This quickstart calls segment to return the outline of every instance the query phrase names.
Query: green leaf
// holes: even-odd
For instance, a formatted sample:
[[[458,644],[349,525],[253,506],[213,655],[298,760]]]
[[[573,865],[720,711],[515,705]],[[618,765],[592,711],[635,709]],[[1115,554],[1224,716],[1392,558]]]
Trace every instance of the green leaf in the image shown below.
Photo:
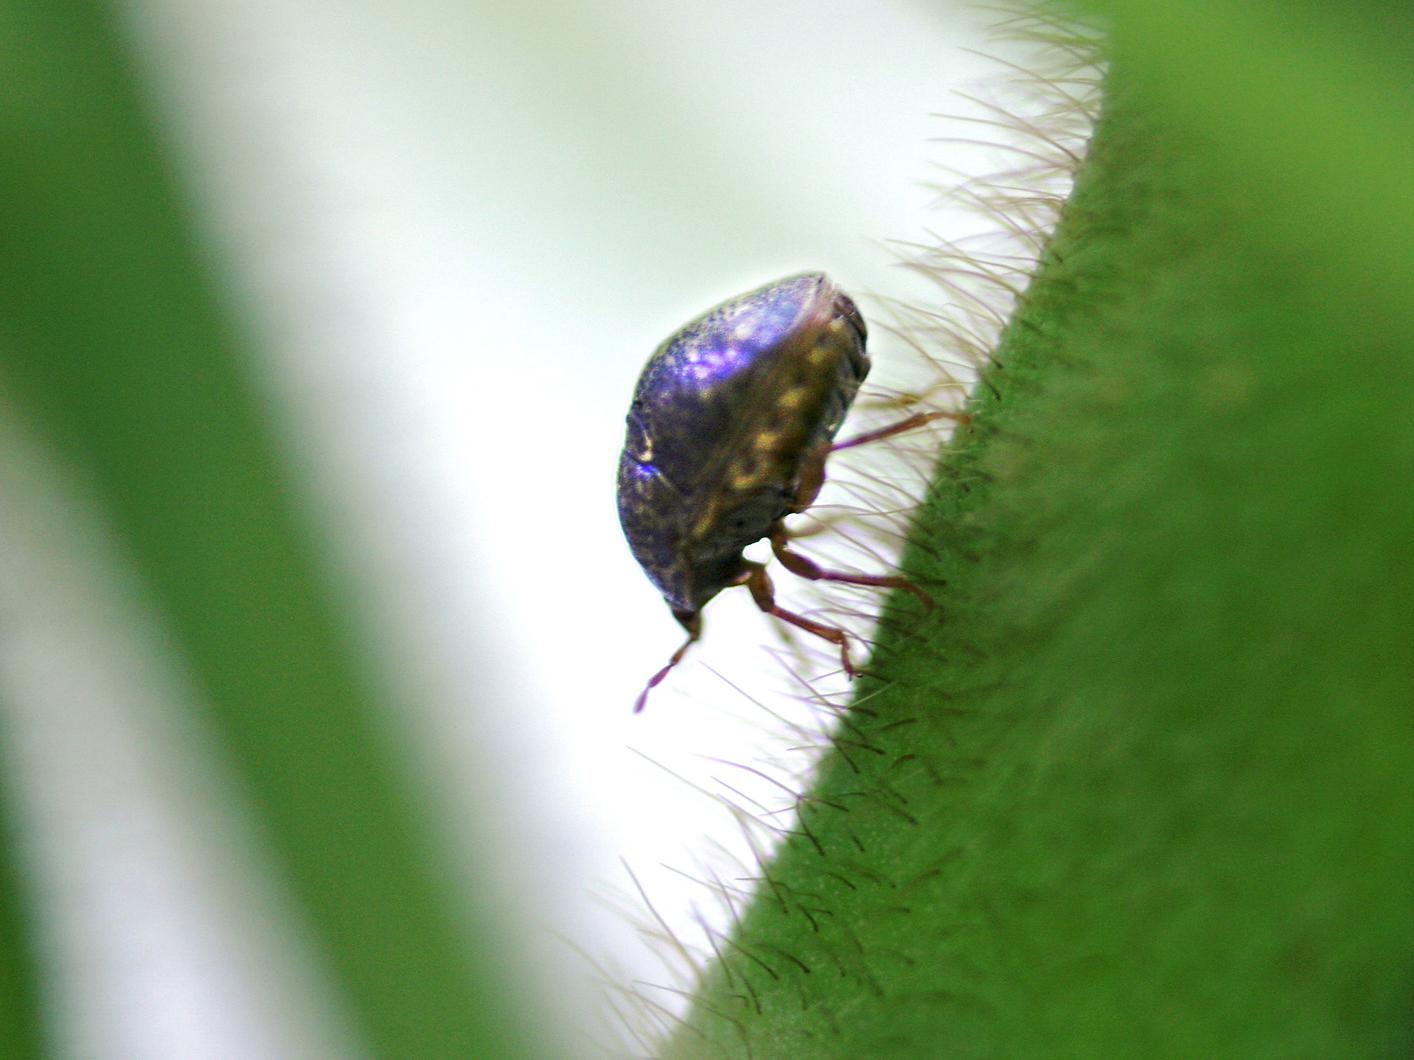
[[[35,952],[35,919],[33,915],[33,897],[19,858],[19,845],[16,841],[17,825],[13,814],[11,785],[7,777],[0,785],[0,1054],[17,1060],[44,1055],[44,1037],[37,958]]]
[[[423,807],[390,744],[380,694],[356,654],[341,600],[324,575],[318,540],[305,523],[285,460],[275,445],[242,334],[230,322],[215,275],[195,237],[184,200],[109,11],[88,0],[5,0],[0,6],[6,87],[0,102],[0,373],[61,458],[93,489],[178,650],[307,929],[370,1047],[384,1056],[521,1055],[536,1037],[480,924],[467,924],[460,887],[448,874]]]

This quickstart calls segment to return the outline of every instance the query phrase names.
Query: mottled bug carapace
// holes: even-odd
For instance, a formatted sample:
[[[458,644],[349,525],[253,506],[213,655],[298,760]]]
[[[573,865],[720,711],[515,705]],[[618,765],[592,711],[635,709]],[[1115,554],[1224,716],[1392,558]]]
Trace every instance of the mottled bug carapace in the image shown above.
[[[622,526],[632,552],[689,636],[649,682],[635,705],[636,711],[702,632],[701,609],[723,588],[745,584],[760,609],[838,646],[844,671],[855,674],[845,631],[778,607],[765,566],[743,557],[744,548],[766,537],[785,568],[805,578],[886,587],[905,587],[928,599],[905,578],[829,572],[789,548],[784,519],[811,506],[824,483],[826,459],[833,450],[915,427],[939,415],[925,412],[862,438],[836,444],[834,439],[870,367],[866,325],[853,300],[819,272],[790,276],[724,302],[682,327],[654,352],[639,379],[627,419],[627,436],[618,471],[618,506]]]

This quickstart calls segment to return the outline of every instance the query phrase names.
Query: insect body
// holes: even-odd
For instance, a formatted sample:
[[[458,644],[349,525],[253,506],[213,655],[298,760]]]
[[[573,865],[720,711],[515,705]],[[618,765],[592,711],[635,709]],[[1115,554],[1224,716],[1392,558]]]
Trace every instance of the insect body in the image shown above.
[[[617,473],[620,520],[632,552],[688,634],[688,639],[647,685],[634,710],[641,710],[649,690],[661,681],[701,633],[701,608],[724,588],[746,583],[760,609],[839,645],[845,672],[854,673],[844,632],[776,606],[764,566],[743,558],[742,549],[765,537],[788,570],[808,578],[913,588],[903,578],[829,573],[788,548],[784,517],[805,510],[819,494],[833,440],[870,368],[864,322],[853,301],[820,272],[785,278],[723,303],[683,327],[654,351],[639,380],[628,417],[627,437]],[[903,430],[933,417],[925,413],[897,427]]]

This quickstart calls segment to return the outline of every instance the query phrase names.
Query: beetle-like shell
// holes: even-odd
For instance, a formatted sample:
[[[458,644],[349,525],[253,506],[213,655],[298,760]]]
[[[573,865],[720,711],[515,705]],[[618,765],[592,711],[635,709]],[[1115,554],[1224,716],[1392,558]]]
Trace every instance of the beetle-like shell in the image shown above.
[[[739,581],[747,568],[741,550],[769,534],[775,522],[813,500],[802,496],[802,471],[812,458],[823,459],[869,369],[865,325],[853,301],[820,272],[785,278],[724,302],[683,327],[656,349],[639,379],[627,421],[629,428],[617,475],[620,520],[634,556],[684,625],[720,590]]]

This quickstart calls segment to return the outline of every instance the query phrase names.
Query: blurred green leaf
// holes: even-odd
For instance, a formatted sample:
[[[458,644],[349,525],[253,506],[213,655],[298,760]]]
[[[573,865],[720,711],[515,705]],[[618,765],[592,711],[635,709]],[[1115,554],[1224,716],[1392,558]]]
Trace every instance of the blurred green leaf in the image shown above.
[[[43,1023],[35,947],[35,919],[33,915],[33,899],[23,867],[19,863],[19,845],[16,841],[17,824],[12,814],[10,778],[0,778],[0,1055],[21,1060],[44,1055]]]
[[[1094,0],[1086,6],[1115,20],[1115,46],[1132,61],[1134,73],[1170,120],[1200,135],[1215,148],[1211,157],[1224,181],[1244,189],[1247,219],[1262,238],[1285,253],[1302,255],[1328,278],[1333,308],[1348,300],[1410,320],[1414,315],[1414,197],[1408,193],[1408,175],[1414,171],[1414,94],[1408,90],[1414,73],[1414,5],[1367,2],[1333,5],[1297,0],[1276,4],[1246,0]]]
[[[392,726],[350,640],[342,600],[332,591],[284,459],[275,447],[241,335],[227,317],[216,274],[194,237],[186,206],[110,11],[89,0],[2,0],[0,22],[5,88],[0,100],[0,372],[58,453],[96,493],[179,650],[317,948],[369,1042],[381,1056],[520,1055],[535,1036],[507,982],[503,955],[471,942],[482,934],[463,912],[462,889],[444,870],[427,817],[384,732]]]

